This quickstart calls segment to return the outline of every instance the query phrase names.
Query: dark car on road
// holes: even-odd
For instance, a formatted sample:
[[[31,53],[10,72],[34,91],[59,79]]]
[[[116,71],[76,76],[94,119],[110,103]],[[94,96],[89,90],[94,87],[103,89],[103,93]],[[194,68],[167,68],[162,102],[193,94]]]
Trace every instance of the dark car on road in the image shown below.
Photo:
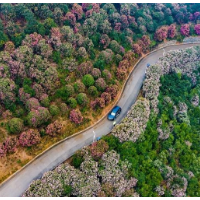
[[[109,121],[110,119],[112,121],[116,119],[121,112],[121,108],[119,106],[115,106],[108,115],[107,117]]]

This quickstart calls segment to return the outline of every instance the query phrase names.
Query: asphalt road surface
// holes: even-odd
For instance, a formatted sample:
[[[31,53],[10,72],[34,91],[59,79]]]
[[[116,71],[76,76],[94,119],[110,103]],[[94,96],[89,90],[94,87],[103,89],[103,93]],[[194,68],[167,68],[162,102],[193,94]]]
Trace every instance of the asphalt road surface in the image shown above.
[[[67,159],[71,156],[78,150],[87,145],[91,144],[95,138],[100,137],[109,133],[113,126],[112,122],[108,121],[106,117],[93,127],[78,135],[66,140],[50,149],[49,151],[45,152],[35,160],[29,164],[24,168],[16,173],[6,181],[0,185],[0,197],[17,196],[21,196],[23,192],[27,189],[32,181],[41,177],[44,172],[51,170]],[[152,53],[143,59],[136,67],[132,73],[127,83],[124,91],[121,98],[117,104],[122,108],[122,111],[118,118],[117,117],[116,123],[120,122],[126,114],[130,108],[135,102],[142,85],[143,81],[145,77],[145,71],[147,63],[154,64],[157,62],[159,57],[163,56],[167,51],[187,48],[189,47],[199,45],[197,44],[190,44],[182,45],[177,46],[169,46],[157,51]]]

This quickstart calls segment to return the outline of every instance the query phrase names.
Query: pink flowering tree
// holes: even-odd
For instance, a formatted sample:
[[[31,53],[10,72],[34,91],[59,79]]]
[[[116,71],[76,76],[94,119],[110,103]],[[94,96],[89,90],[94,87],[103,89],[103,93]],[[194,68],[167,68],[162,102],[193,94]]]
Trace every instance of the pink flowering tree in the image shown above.
[[[197,35],[200,35],[200,24],[196,24],[194,28],[195,31]]]
[[[76,21],[76,17],[74,13],[70,12],[67,12],[66,16],[65,14],[64,20],[65,20],[69,21],[71,25],[75,25]]]
[[[60,124],[60,122],[56,120],[56,121],[50,124],[46,127],[46,133],[51,136],[57,136],[55,135],[60,134],[63,126],[61,122]]]
[[[168,35],[168,27],[166,26],[162,26],[161,28],[157,29],[155,35],[154,36],[157,41],[162,41],[166,39]]]
[[[105,61],[108,65],[112,60],[113,58],[113,51],[109,49],[105,49],[107,50],[101,51],[101,53],[99,55],[98,59],[101,60]]]
[[[168,29],[168,37],[170,38],[174,38],[176,35],[176,25],[175,24],[171,24]]]
[[[101,73],[100,69],[97,68],[93,68],[91,73],[95,80],[96,79],[97,79],[101,77]]]
[[[104,69],[102,73],[103,76],[107,82],[111,81],[112,79],[112,75],[110,71],[106,69]]]
[[[15,46],[13,42],[9,41],[5,43],[5,45],[4,50],[10,52],[8,53],[12,53],[15,49]]]
[[[121,15],[121,23],[123,28],[127,28],[129,25],[128,19],[126,15]]]
[[[32,88],[35,92],[35,97],[39,99],[40,99],[43,94],[45,93],[45,89],[43,88],[41,84],[37,83],[33,83]]]
[[[20,101],[22,101],[25,105],[26,103],[26,102],[29,98],[30,100],[30,94],[26,93],[24,90],[24,88],[20,88],[19,91],[19,95]]]
[[[83,13],[82,7],[78,4],[76,3],[74,3],[72,7],[72,8],[71,12],[75,14],[75,15],[78,20],[82,19]]]
[[[51,30],[51,37],[49,42],[51,43],[56,50],[60,47],[62,43],[61,42],[61,38],[62,34],[60,33],[60,29],[56,27],[53,27]]]
[[[184,24],[183,26],[182,24],[180,31],[183,36],[189,36],[190,32],[190,25],[188,24]]]
[[[105,104],[108,105],[111,101],[111,95],[109,93],[105,92],[104,91],[101,95],[101,99],[102,97],[105,101]]]
[[[133,44],[132,49],[133,47],[133,50],[136,54],[141,55],[142,51],[142,47],[140,46],[136,43],[137,44]]]
[[[122,24],[120,23],[115,23],[114,30],[118,31],[119,32],[120,32]]]
[[[85,62],[84,62],[80,64],[77,68],[77,72],[76,70],[78,76],[82,77],[83,76],[87,74],[90,74],[92,70],[92,63],[89,61]]]
[[[28,99],[26,103],[26,109],[30,111],[33,109],[38,109],[36,108],[40,107],[40,104],[38,100],[39,99],[37,99],[33,97],[29,99]]]
[[[87,11],[88,7],[92,4],[90,3],[82,3],[81,6],[82,4],[82,9],[83,11]]]
[[[73,86],[75,91],[75,92],[80,93],[84,92],[86,87],[85,86],[80,80],[79,80],[75,82]]]
[[[150,39],[151,38],[147,35],[144,35],[144,37],[143,35],[141,39],[144,44],[144,45],[149,46],[151,42]]]
[[[125,80],[127,73],[127,69],[126,69],[123,67],[119,67],[118,69],[117,67],[117,71],[116,74],[118,79],[121,80]]]
[[[51,116],[48,109],[43,107],[39,107],[36,109],[34,109],[30,111],[27,117],[28,123],[30,126],[37,127],[46,122],[51,118]]]
[[[83,58],[87,57],[87,52],[85,48],[84,47],[80,47],[77,52],[77,56],[79,57],[83,57]]]
[[[28,131],[22,132],[19,138],[19,143],[21,146],[25,146],[29,147],[31,146],[39,143],[41,139],[40,135],[38,131],[39,130],[29,129]]]
[[[98,78],[95,82],[95,84],[96,88],[100,91],[104,91],[105,90],[107,86],[105,80],[102,78]]]
[[[70,115],[70,120],[75,123],[78,124],[79,124],[83,121],[83,117],[80,111],[78,110],[71,110]]]
[[[101,97],[100,98],[96,98],[96,105],[100,107],[100,108],[104,108],[105,106],[105,99]]]
[[[118,86],[116,85],[112,85],[106,88],[106,92],[110,94],[112,99],[114,99],[116,96],[118,92]]]
[[[42,38],[43,37],[39,34],[35,32],[33,34],[27,35],[25,39],[23,40],[22,44],[25,45],[26,45],[32,48],[37,46],[39,42]]]
[[[97,108],[97,107],[104,108],[105,106],[105,99],[101,97],[96,98],[93,102],[92,100],[90,103],[90,106],[93,110]]]
[[[5,149],[7,153],[12,153],[16,152],[18,144],[17,138],[15,137],[9,137],[5,140],[4,145]]]
[[[103,140],[99,140],[99,141],[92,143],[91,147],[90,145],[90,150],[92,157],[96,160],[100,159],[104,153],[108,151],[109,147],[107,143],[108,142],[106,142]]]
[[[97,102],[98,101],[94,100],[90,102],[90,107],[94,110],[95,110],[97,106]]]
[[[101,37],[100,41],[100,45],[105,49],[109,46],[110,42],[110,39],[108,35],[107,34],[103,34]]]

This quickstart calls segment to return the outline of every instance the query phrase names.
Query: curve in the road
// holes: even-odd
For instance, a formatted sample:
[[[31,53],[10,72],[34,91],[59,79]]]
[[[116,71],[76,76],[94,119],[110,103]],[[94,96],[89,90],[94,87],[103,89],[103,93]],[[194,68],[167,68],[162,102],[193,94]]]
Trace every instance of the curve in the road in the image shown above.
[[[23,192],[27,189],[32,180],[36,179],[41,177],[44,172],[51,170],[67,159],[75,153],[79,149],[93,142],[94,134],[95,132],[95,137],[97,137],[108,134],[111,131],[113,124],[107,120],[105,115],[105,117],[99,121],[93,126],[88,128],[81,132],[63,140],[54,145],[44,152],[38,156],[10,177],[0,185],[0,196],[21,196]],[[147,63],[154,64],[158,61],[159,57],[163,56],[163,48],[167,53],[167,51],[187,48],[192,46],[196,46],[200,44],[181,44],[179,45],[174,45],[161,48],[150,53],[136,64],[135,69],[131,73],[126,83],[121,96],[118,102],[118,106],[122,107],[122,111],[120,115],[117,120],[117,123],[119,123],[136,100],[141,87],[145,76],[145,72]]]

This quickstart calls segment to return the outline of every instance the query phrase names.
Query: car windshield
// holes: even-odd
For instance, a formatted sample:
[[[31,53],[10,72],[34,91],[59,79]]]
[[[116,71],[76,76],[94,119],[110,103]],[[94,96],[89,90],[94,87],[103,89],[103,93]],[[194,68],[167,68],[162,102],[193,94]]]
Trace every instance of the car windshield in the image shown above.
[[[110,113],[112,114],[110,115],[115,116],[115,113],[113,112]]]

